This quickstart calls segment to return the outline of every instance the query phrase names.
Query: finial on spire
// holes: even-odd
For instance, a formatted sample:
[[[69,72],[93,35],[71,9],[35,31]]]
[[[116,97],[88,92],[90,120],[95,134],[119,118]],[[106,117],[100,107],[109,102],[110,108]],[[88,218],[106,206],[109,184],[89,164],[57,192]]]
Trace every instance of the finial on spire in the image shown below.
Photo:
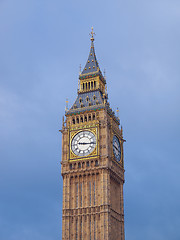
[[[117,115],[117,116],[119,120],[119,111],[118,107],[116,111]]]
[[[65,124],[64,120],[64,116],[63,115],[62,122],[62,130],[64,128]]]
[[[69,110],[68,109],[68,104],[69,102],[67,97],[66,99],[66,104],[65,111]]]
[[[91,27],[91,31],[92,30],[90,34],[91,38],[92,43],[94,40],[94,35],[96,35],[94,31],[93,32],[93,27]]]
[[[123,128],[121,124],[121,136],[123,136]]]

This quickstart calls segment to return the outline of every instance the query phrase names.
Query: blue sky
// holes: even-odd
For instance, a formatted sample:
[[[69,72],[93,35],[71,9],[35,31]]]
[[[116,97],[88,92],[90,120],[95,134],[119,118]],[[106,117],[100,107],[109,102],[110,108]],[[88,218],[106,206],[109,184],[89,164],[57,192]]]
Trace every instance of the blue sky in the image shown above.
[[[125,142],[125,222],[126,240],[180,240],[179,226],[180,198],[179,184],[180,180],[180,125],[180,69],[179,65],[180,57],[180,0],[126,0],[98,1],[24,0],[0,0],[0,177],[0,240],[57,240],[61,238],[62,179],[60,173],[61,149],[61,135],[58,131],[61,127],[65,106],[65,100],[68,96],[70,105],[75,101],[80,63],[83,67],[87,59],[90,47],[89,33],[92,25],[96,33],[95,42],[96,55],[102,71],[106,69],[108,89],[110,103],[114,110],[119,107],[119,113],[124,132]]]

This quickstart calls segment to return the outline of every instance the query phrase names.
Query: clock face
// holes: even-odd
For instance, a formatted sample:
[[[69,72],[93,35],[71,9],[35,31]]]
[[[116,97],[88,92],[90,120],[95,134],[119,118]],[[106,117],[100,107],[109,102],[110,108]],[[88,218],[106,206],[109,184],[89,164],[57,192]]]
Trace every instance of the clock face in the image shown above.
[[[95,149],[96,143],[96,138],[94,134],[92,132],[88,131],[82,131],[78,133],[77,133],[72,140],[71,147],[72,150],[75,155],[80,156],[86,156],[90,154]]]
[[[116,159],[116,161],[120,162],[121,156],[121,149],[119,140],[117,136],[115,134],[113,137],[113,152]]]

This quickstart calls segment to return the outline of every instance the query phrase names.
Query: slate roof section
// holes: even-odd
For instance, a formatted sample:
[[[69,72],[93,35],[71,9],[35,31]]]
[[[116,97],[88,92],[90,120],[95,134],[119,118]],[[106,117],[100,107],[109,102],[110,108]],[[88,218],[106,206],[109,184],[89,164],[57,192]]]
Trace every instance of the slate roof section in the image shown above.
[[[69,115],[79,113],[77,114],[84,112],[88,110],[88,111],[93,110],[105,108],[116,120],[116,121],[120,123],[119,119],[115,115],[115,114],[109,106],[109,104],[108,103],[104,103],[102,93],[99,91],[97,90],[95,91],[83,93],[79,93],[73,105],[66,113],[66,115]],[[87,98],[88,96],[88,100],[87,102]]]
[[[73,105],[66,113],[66,115],[77,114],[84,112],[88,110],[88,111],[93,110],[93,111],[97,109],[103,109],[101,108],[107,109],[107,110],[116,120],[116,121],[120,123],[119,119],[115,115],[115,114],[109,106],[109,105],[107,102],[106,104],[104,103],[102,93],[98,90],[95,91],[83,93],[79,93]],[[87,102],[87,98],[88,96],[88,100]]]
[[[79,93],[73,105],[70,109],[66,114],[71,114],[69,113],[85,110],[87,108],[92,108],[97,107],[98,109],[100,104],[101,106],[103,103],[103,99],[102,94],[101,92],[97,90],[98,91],[94,91],[83,93]]]
[[[93,40],[91,43],[91,47],[88,59],[84,68],[81,74],[80,73],[80,77],[82,75],[87,75],[95,72],[99,72],[102,75],[101,71],[100,71],[96,56],[94,46]]]

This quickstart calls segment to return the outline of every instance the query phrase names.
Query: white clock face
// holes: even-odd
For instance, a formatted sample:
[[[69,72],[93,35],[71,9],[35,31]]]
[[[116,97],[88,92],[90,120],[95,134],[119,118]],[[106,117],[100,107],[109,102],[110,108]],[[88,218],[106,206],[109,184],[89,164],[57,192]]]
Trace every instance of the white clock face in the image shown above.
[[[96,138],[94,134],[92,132],[88,131],[82,131],[78,133],[77,133],[72,140],[71,147],[72,150],[75,155],[80,156],[86,156],[90,154],[95,149],[96,143]]]

